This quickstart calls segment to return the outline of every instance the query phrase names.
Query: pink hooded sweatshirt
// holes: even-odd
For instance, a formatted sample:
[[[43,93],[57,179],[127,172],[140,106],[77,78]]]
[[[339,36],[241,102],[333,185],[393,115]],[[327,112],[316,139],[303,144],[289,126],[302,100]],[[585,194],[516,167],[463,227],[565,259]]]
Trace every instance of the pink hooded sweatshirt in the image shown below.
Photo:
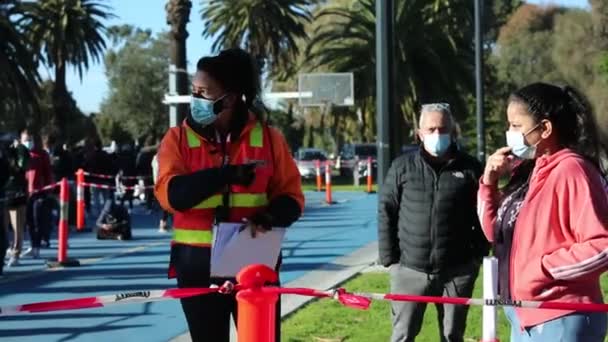
[[[605,191],[600,173],[591,163],[569,149],[564,149],[551,155],[538,158],[530,180],[529,189],[515,225],[510,260],[510,287],[513,300],[558,301],[584,303],[603,303],[599,277],[608,267],[608,196]],[[487,239],[492,242],[499,203],[500,193],[495,185],[485,185],[481,180],[478,195],[478,214]],[[515,308],[522,328],[536,325],[574,312],[562,310]]]

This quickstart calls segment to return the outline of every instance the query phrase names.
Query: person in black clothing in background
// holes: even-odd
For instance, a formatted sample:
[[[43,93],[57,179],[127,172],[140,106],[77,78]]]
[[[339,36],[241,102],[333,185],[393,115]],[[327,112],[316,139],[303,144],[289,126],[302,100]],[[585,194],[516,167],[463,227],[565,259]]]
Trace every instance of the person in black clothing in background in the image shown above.
[[[27,129],[20,130],[20,139],[15,141],[7,150],[9,169],[9,177],[5,187],[5,195],[8,199],[5,204],[5,215],[4,219],[6,227],[10,224],[13,230],[13,241],[11,245],[10,251],[7,251],[9,255],[7,266],[10,267],[18,265],[24,238],[28,185],[26,177],[26,172],[29,166],[29,149],[31,146],[29,139],[29,134]]]
[[[128,240],[132,238],[130,216],[126,209],[121,205],[117,205],[113,200],[105,201],[104,207],[96,222],[97,230],[97,239],[105,239]]]
[[[419,151],[409,153],[394,160],[387,174],[380,199],[378,218],[379,255],[381,264],[390,268],[390,280],[391,292],[431,296],[470,297],[472,293],[482,259],[489,252],[489,246],[482,233],[476,212],[476,195],[482,170],[481,164],[477,160],[458,149],[455,140],[454,122],[448,104],[438,103],[422,106],[418,135],[423,144]],[[413,341],[421,329],[426,303],[394,302],[392,306],[393,342]],[[463,341],[468,307],[459,305],[437,305],[441,341]]]
[[[153,172],[151,164],[153,159],[156,154],[157,150],[157,144],[155,144],[155,140],[153,136],[149,136],[145,139],[145,143],[139,152],[136,159],[136,167],[138,176],[143,176],[143,182],[144,186],[150,186],[154,184],[152,178]],[[146,208],[151,211],[154,201],[154,196],[152,187],[144,190]]]
[[[6,255],[8,227],[5,226],[5,222],[4,217],[5,212],[4,206],[6,201],[4,188],[9,178],[9,163],[7,157],[7,146],[0,146],[0,277],[3,273],[4,263],[4,259]]]
[[[103,150],[101,141],[99,137],[88,138],[86,151],[84,157],[84,170],[93,173],[107,175],[115,175],[117,170],[111,157],[108,153]],[[108,189],[91,188],[90,195],[90,204],[96,203],[97,201],[101,201],[98,206],[100,211],[108,200],[113,200],[113,191]],[[87,182],[95,183],[104,185],[115,186],[114,179],[106,179],[94,177],[85,177]]]
[[[124,177],[132,177],[137,175],[136,166],[136,160],[133,147],[130,143],[121,146],[116,158],[117,167]],[[132,210],[133,206],[133,189],[126,189],[120,198],[121,205],[124,205],[125,201],[129,203],[129,209]],[[137,179],[127,178],[122,178],[122,184],[127,187],[132,187],[137,183]]]

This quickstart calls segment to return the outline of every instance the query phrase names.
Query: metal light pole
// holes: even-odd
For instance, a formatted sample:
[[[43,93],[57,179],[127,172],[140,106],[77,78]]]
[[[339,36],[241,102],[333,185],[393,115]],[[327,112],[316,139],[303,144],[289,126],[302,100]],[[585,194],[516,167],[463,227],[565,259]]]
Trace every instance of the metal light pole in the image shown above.
[[[393,69],[394,58],[392,53],[393,49],[394,25],[394,0],[376,0],[376,77],[377,99],[376,113],[377,121],[378,173],[377,181],[379,186],[381,186],[391,163],[392,154],[390,150],[397,147],[391,146],[390,135],[390,126],[391,118],[394,114],[394,96],[393,92],[394,86]]]
[[[481,0],[474,0],[475,30],[475,69],[476,91],[476,109],[477,131],[477,155],[479,160],[484,164],[486,159],[485,152],[486,143],[485,145],[484,104],[483,79],[483,60],[482,37],[482,4]]]

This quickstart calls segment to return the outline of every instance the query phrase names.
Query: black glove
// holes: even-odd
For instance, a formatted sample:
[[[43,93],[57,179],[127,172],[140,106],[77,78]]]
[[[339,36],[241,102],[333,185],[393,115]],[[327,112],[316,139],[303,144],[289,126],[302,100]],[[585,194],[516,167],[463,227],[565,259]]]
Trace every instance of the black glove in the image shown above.
[[[249,217],[249,222],[254,225],[256,225],[266,230],[271,230],[273,224],[272,223],[273,220],[271,215],[264,211],[262,211],[255,214],[250,218]]]
[[[228,184],[236,184],[245,186],[249,186],[255,178],[255,169],[257,165],[256,163],[246,163],[248,164],[229,165],[225,168],[228,173]]]

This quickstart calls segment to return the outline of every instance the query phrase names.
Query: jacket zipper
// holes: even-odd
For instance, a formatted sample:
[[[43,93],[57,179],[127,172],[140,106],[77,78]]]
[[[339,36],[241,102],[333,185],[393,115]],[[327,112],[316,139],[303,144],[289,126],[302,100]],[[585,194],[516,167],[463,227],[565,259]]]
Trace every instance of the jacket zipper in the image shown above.
[[[436,194],[438,188],[439,176],[434,174],[434,184],[432,196],[431,207],[431,211],[430,209],[431,215],[430,219],[431,233],[431,242],[430,265],[430,271],[433,271],[435,267],[434,260],[435,262],[435,254],[436,246],[435,248],[436,236],[436,228],[433,219],[435,215],[435,206],[436,208],[435,202],[437,197]],[[435,173],[434,169],[432,173]]]
[[[231,186],[230,184],[226,184],[222,192],[222,205],[226,214],[226,220],[229,220],[230,195]],[[223,139],[218,133],[217,137],[220,143],[222,152],[222,156],[221,167],[226,167],[229,163],[227,152],[227,138]]]
[[[432,271],[435,266],[435,256],[436,248],[435,244],[437,239],[436,235],[437,233],[433,218],[435,217],[436,200],[439,187],[439,183],[441,175],[448,167],[452,164],[453,160],[450,160],[436,172],[431,166],[427,164],[427,165],[431,170],[434,177],[434,184],[432,196],[431,207],[431,215],[430,219],[431,231],[431,244],[430,263],[430,267]]]

